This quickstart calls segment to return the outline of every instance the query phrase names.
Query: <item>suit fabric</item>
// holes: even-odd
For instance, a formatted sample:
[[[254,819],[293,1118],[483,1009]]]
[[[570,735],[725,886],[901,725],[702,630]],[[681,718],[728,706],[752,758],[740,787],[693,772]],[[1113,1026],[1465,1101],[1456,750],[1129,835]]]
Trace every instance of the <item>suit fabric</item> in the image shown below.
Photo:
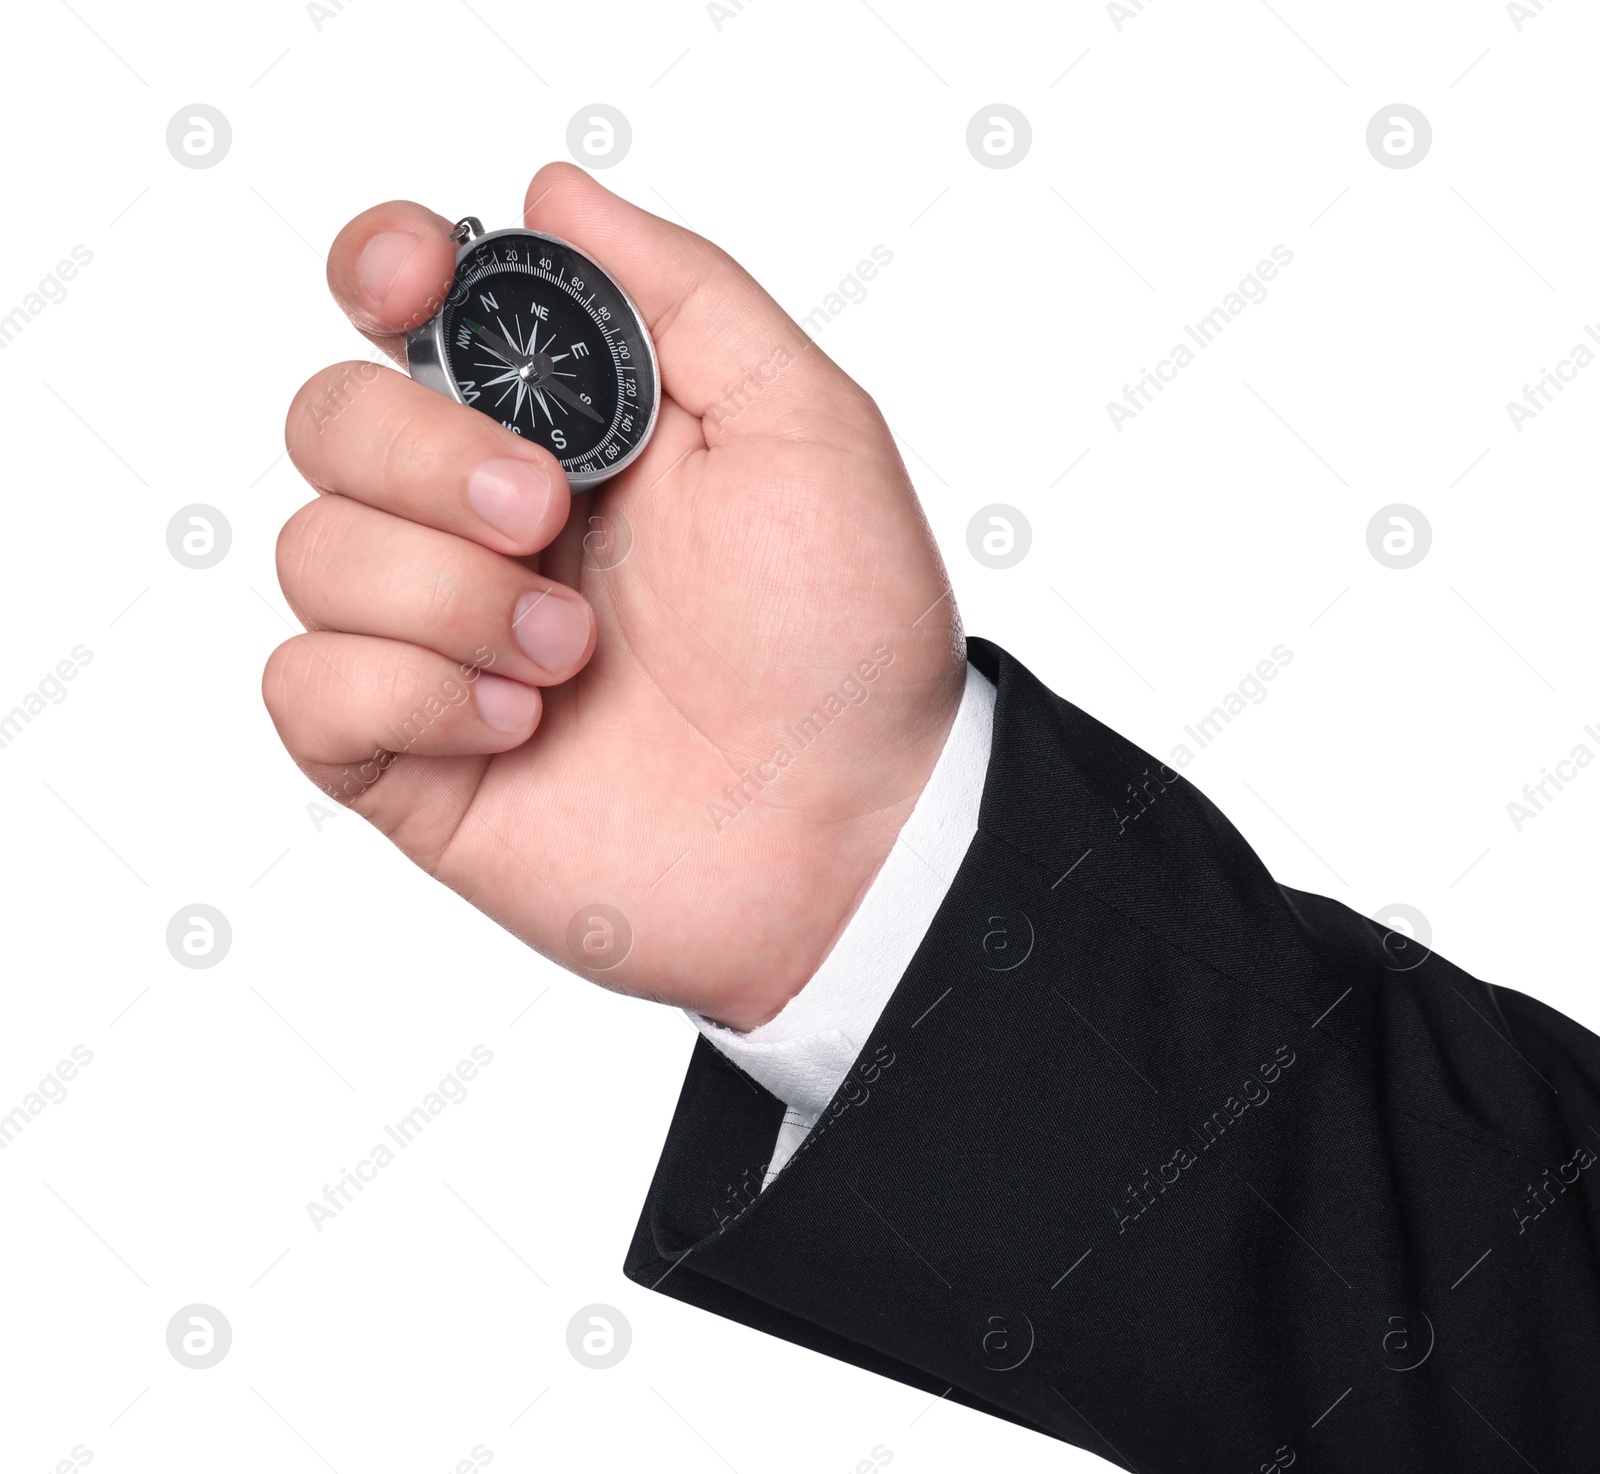
[[[968,657],[997,684],[994,736],[977,834],[940,910],[847,1078],[794,1156],[764,1192],[760,1183],[785,1106],[699,1039],[624,1267],[630,1279],[744,1324],[1081,1447],[1142,1474],[1256,1470],[1594,1471],[1600,1462],[1600,1038],[1530,997],[1483,981],[1332,900],[1277,885],[1233,826],[1191,783],[1047,689],[998,646],[973,638]]]

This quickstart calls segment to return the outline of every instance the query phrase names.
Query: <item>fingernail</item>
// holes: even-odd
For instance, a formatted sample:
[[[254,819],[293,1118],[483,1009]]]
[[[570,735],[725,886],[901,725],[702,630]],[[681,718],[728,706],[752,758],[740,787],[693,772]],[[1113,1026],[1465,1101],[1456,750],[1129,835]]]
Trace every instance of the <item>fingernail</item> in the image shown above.
[[[481,672],[475,684],[478,714],[485,724],[499,732],[508,733],[528,731],[539,711],[541,698],[537,689],[506,678]]]
[[[419,237],[409,232],[383,232],[372,238],[363,249],[358,265],[358,279],[363,290],[379,303],[383,302],[406,260],[419,243]]]
[[[467,496],[470,507],[490,526],[519,543],[530,542],[538,532],[549,504],[551,488],[545,473],[533,462],[501,456],[479,463],[469,477]]]
[[[579,661],[588,643],[589,623],[586,610],[573,600],[553,594],[529,592],[519,600],[512,625],[519,646],[527,656],[551,673],[568,670]]]

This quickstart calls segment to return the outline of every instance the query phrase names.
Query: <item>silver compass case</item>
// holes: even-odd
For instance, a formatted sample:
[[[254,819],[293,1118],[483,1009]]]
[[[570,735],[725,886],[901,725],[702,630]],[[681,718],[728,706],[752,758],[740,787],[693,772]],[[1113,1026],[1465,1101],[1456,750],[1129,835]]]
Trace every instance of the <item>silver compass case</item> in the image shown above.
[[[603,483],[630,465],[645,450],[653,436],[659,416],[661,375],[654,345],[642,312],[614,277],[578,247],[563,238],[520,226],[485,232],[479,218],[468,216],[459,221],[449,236],[458,246],[451,292],[434,316],[406,336],[407,365],[410,376],[418,383],[459,403],[466,403],[447,365],[444,323],[446,307],[464,300],[468,292],[462,283],[460,269],[465,258],[484,244],[506,237],[529,238],[551,242],[591,262],[611,282],[639,325],[639,336],[648,354],[652,384],[647,426],[637,443],[615,462],[596,472],[568,472],[569,488],[576,493]]]

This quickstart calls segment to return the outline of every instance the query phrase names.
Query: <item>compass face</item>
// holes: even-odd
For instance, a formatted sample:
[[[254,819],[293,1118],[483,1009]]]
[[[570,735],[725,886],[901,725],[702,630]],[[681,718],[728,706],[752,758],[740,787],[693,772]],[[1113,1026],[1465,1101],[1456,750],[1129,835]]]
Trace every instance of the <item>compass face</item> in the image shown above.
[[[617,284],[586,256],[556,238],[516,229],[490,233],[471,243],[458,258],[453,288],[436,325],[445,368],[457,397],[514,432],[537,441],[561,461],[575,489],[590,485],[620,470],[642,450],[656,419],[659,392],[654,351],[642,320]]]

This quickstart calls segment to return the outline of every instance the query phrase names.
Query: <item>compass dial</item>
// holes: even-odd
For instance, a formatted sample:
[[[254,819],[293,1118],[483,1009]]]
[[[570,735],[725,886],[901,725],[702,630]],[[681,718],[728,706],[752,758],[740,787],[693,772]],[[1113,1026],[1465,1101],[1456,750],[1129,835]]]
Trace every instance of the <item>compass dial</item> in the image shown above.
[[[452,396],[492,417],[512,432],[536,440],[560,460],[576,490],[603,480],[631,462],[643,448],[657,417],[659,388],[654,350],[641,317],[617,284],[589,258],[558,238],[514,228],[484,235],[466,245],[458,256],[454,284],[443,310],[430,326]]]

